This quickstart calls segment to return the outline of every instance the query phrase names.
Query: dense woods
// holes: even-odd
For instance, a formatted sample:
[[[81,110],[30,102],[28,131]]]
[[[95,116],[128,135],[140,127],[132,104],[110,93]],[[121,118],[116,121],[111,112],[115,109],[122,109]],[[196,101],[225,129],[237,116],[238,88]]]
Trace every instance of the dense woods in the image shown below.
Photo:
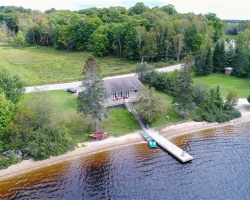
[[[17,37],[21,38],[15,44],[23,43],[23,36],[27,44],[36,44],[74,51],[90,50],[94,52],[96,56],[114,55],[120,58],[134,59],[155,60],[174,59],[179,60],[190,52],[195,53],[200,49],[205,49],[213,45],[214,42],[222,38],[224,31],[224,23],[214,14],[200,15],[196,15],[192,13],[184,14],[178,13],[172,5],[150,8],[141,3],[137,3],[132,7],[128,9],[124,7],[96,8],[90,8],[77,11],[59,10],[51,9],[44,12],[34,11],[20,7],[0,7],[1,36],[4,42],[10,42],[12,37]],[[17,35],[18,31],[21,34]]]

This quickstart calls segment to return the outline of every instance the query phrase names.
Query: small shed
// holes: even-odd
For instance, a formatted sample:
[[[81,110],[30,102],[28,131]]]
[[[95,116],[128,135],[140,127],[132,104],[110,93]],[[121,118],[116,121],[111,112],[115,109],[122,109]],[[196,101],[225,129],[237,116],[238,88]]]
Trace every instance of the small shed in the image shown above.
[[[138,98],[139,92],[144,86],[143,85],[140,81],[137,76],[130,76],[132,77],[127,77],[108,79],[104,79],[104,85],[107,92],[107,99],[108,101],[112,101],[120,99],[131,98],[133,99]]]
[[[227,67],[223,69],[225,69],[225,74],[227,75],[231,75],[233,71],[233,68],[231,67]]]

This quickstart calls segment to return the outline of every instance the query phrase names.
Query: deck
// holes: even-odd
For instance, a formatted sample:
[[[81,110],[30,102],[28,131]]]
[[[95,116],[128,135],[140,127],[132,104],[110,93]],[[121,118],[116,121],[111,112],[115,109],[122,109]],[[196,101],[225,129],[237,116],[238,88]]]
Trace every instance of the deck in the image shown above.
[[[146,131],[150,137],[152,137],[158,145],[159,145],[175,157],[179,160],[184,163],[192,160],[193,158],[193,157],[174,144],[165,138],[157,132],[153,130],[146,130]]]
[[[117,106],[124,105],[124,100],[126,99],[119,99],[117,100],[107,101],[102,104],[106,107],[112,107]],[[135,102],[139,101],[138,100],[138,98],[129,98],[129,101],[134,103]]]

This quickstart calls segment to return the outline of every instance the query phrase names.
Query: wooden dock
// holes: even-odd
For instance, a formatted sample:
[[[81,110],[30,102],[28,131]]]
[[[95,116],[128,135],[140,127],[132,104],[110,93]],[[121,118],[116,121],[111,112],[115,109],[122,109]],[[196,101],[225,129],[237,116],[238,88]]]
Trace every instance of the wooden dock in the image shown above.
[[[184,163],[192,160],[193,158],[193,157],[174,144],[165,138],[157,132],[153,130],[149,129],[145,131],[147,132],[149,136],[153,138],[155,142],[167,151],[182,162]]]
[[[142,128],[143,129],[142,131],[144,131],[159,145],[175,157],[179,160],[184,163],[192,160],[193,158],[193,157],[174,144],[165,138],[156,131],[152,130],[153,129],[148,129],[142,121],[135,110],[133,110],[131,101],[129,99],[125,99],[124,102],[125,105],[129,112],[131,112],[135,117]],[[140,132],[142,133],[144,132]]]

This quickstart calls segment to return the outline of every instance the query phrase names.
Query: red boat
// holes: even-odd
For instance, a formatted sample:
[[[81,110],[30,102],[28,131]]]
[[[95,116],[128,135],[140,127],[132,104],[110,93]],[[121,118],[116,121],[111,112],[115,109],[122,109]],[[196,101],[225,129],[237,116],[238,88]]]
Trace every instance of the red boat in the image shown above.
[[[91,134],[89,135],[94,138],[99,139],[103,138],[107,133],[103,131],[99,131],[101,132],[95,132]]]

